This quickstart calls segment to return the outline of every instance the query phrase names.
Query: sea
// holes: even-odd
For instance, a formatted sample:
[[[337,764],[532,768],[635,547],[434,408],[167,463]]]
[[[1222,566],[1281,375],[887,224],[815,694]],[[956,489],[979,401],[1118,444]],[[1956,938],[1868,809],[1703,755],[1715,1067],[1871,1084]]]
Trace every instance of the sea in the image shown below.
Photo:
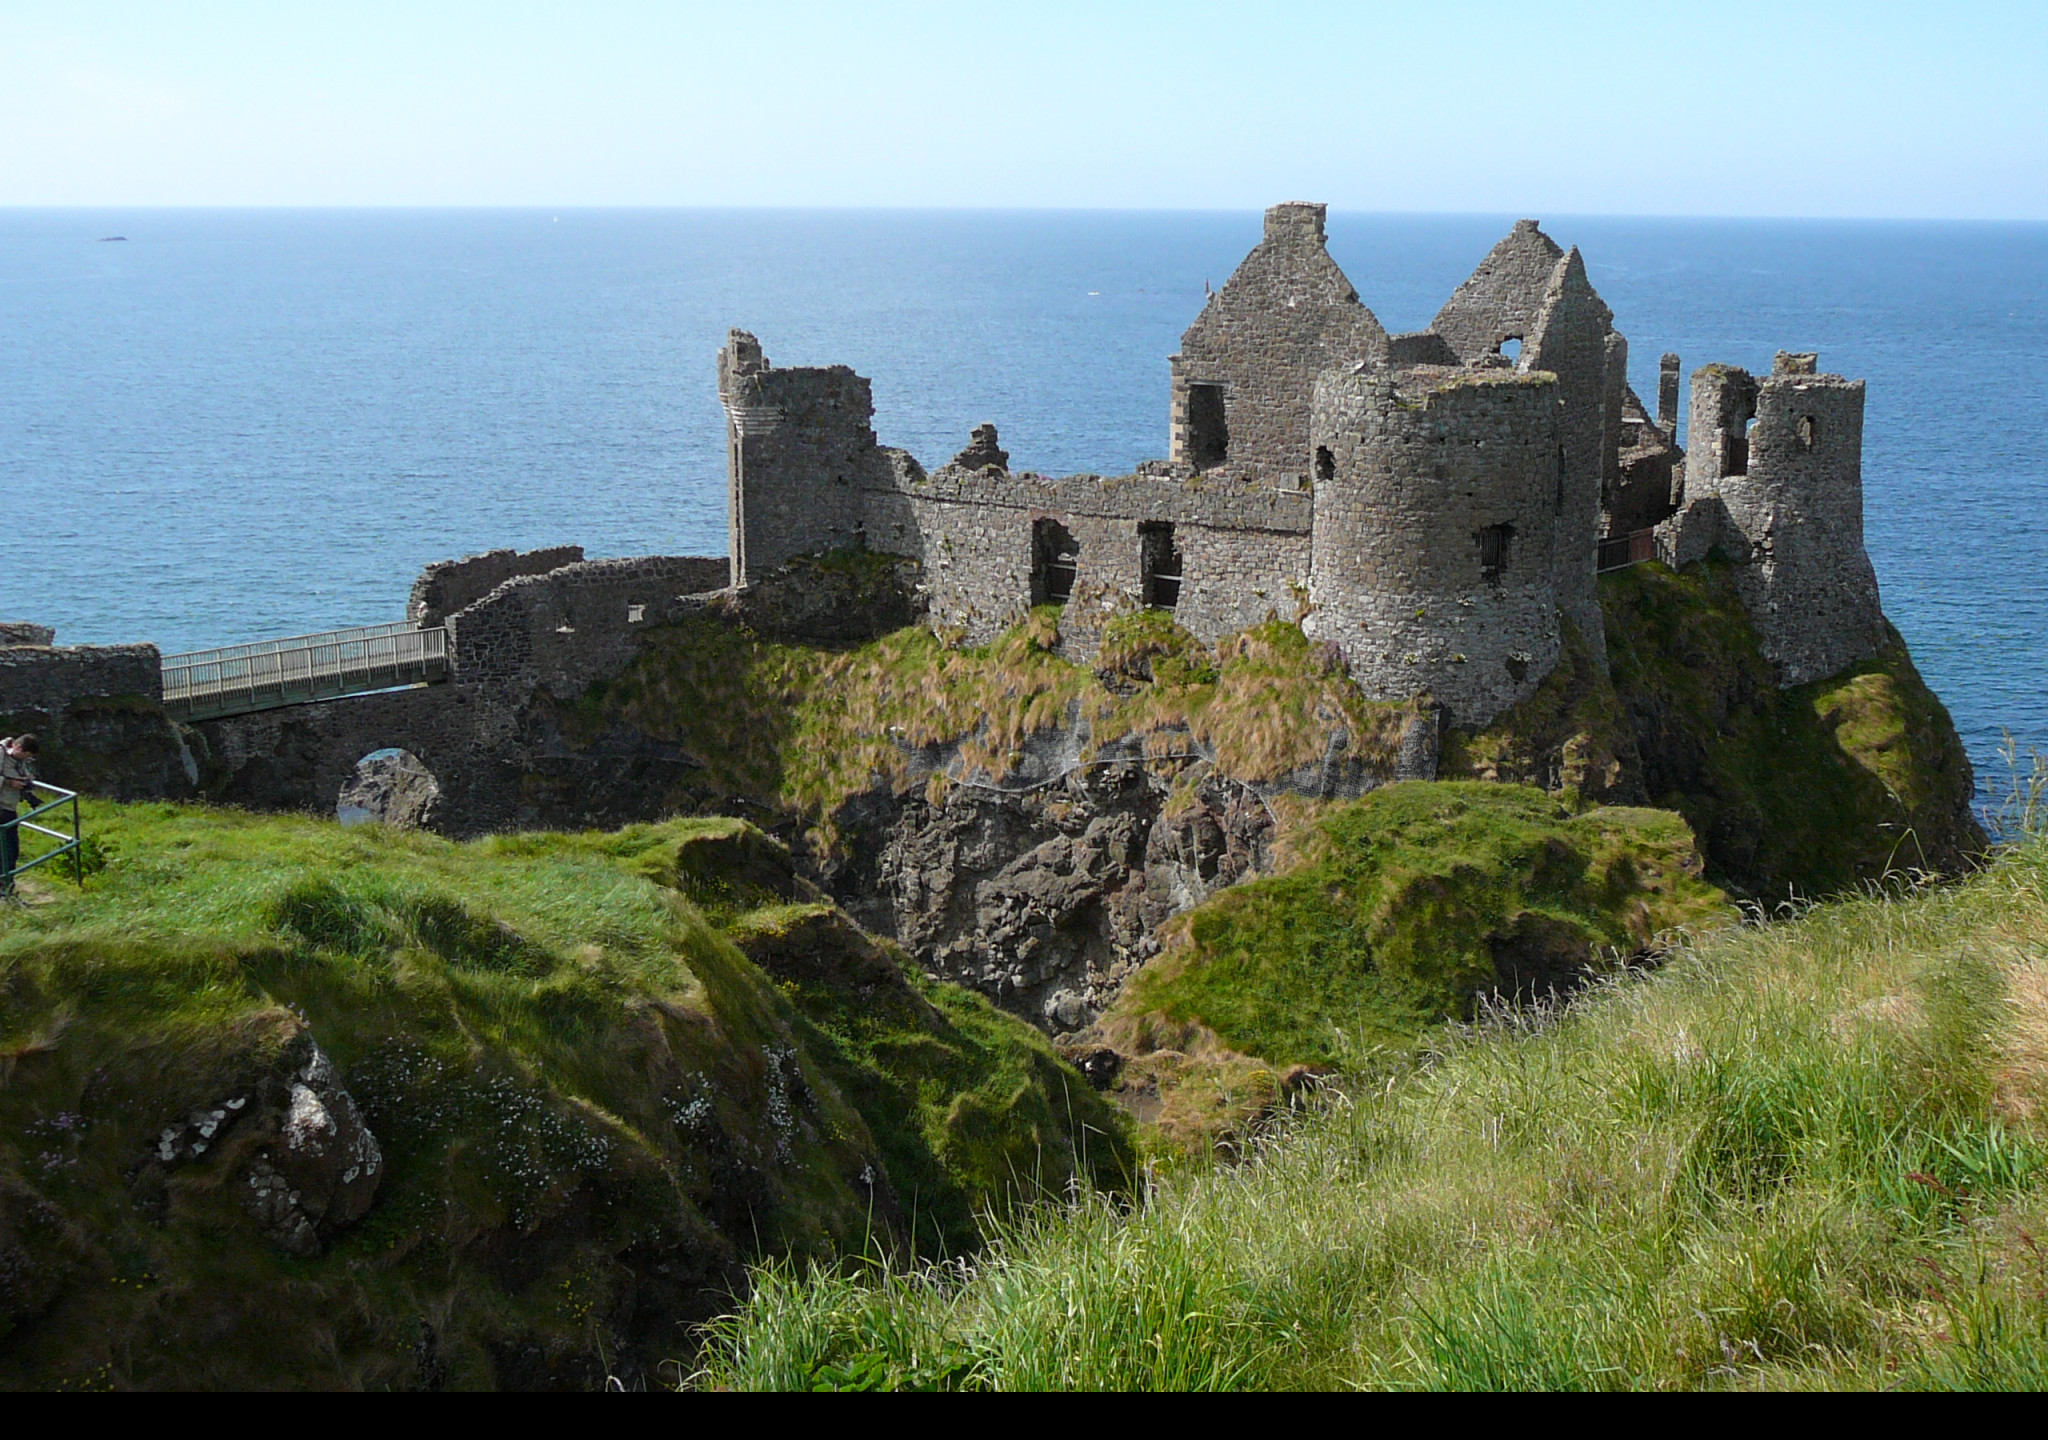
[[[726,552],[723,418],[715,397],[714,356],[731,326],[754,331],[775,364],[848,364],[873,380],[879,438],[936,465],[992,420],[1020,470],[1119,473],[1167,448],[1168,357],[1205,300],[1261,235],[1257,212],[650,210],[14,210],[0,212],[0,617],[54,624],[61,644],[150,641],[171,652],[397,619],[423,564],[489,548],[581,543],[590,556]],[[1546,232],[1577,247],[1630,344],[1632,381],[1653,407],[1659,354],[1768,370],[1775,350],[1818,350],[1824,369],[1867,379],[1865,527],[1888,613],[1955,717],[1983,781],[2004,777],[2003,743],[2048,752],[2048,225],[1543,217]],[[1332,213],[1329,249],[1389,331],[1419,329],[1517,217]]]

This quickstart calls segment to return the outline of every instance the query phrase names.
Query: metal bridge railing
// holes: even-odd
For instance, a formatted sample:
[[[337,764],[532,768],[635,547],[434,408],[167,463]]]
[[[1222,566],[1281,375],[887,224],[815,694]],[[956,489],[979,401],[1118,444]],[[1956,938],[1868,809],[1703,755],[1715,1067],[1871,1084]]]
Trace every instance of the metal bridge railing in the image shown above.
[[[446,628],[419,628],[400,622],[167,656],[162,660],[163,698],[166,713],[180,720],[205,719],[446,679],[448,669]]]
[[[82,888],[84,879],[84,866],[78,793],[36,780],[31,787],[35,792],[57,796],[1,825],[0,830],[14,828],[18,832],[32,832],[61,842],[47,852],[30,859],[19,859],[8,881],[26,871],[70,855],[73,859],[74,877]],[[38,817],[50,815],[67,809],[69,814],[70,833],[33,823]]]

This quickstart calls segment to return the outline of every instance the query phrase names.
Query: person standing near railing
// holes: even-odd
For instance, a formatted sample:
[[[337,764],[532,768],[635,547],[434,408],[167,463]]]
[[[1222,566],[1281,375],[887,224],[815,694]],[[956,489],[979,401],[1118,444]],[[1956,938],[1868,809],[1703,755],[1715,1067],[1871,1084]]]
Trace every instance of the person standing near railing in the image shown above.
[[[38,738],[31,733],[0,740],[0,898],[13,895],[15,871],[19,861],[20,841],[18,818],[19,807],[25,802],[32,807],[38,802],[32,787],[36,779],[33,762],[39,750]]]

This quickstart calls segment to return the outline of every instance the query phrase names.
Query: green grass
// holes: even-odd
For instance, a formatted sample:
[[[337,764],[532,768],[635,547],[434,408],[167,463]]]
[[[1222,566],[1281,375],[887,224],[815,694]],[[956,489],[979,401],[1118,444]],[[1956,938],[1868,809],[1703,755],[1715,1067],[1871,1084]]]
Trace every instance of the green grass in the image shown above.
[[[1206,647],[1162,612],[1134,612],[1111,621],[1092,669],[1059,654],[1059,608],[1043,607],[985,646],[960,646],[915,626],[842,652],[781,644],[708,618],[649,633],[628,671],[569,707],[565,727],[573,740],[623,725],[681,748],[702,763],[664,802],[677,810],[714,809],[737,796],[802,817],[828,849],[837,843],[832,816],[847,799],[876,789],[901,794],[929,780],[915,754],[930,747],[958,748],[956,771],[1001,779],[1016,770],[1029,737],[1085,716],[1099,744],[1135,734],[1161,763],[1185,769],[1197,745],[1227,774],[1248,781],[1275,780],[1323,758],[1335,727],[1346,729],[1349,754],[1388,771],[1414,706],[1367,701],[1331,653],[1311,645],[1296,625],[1271,621]]]
[[[83,892],[37,871],[29,907],[0,910],[0,1386],[402,1386],[420,1382],[423,1325],[449,1383],[572,1382],[689,1353],[685,1321],[705,1315],[748,1260],[777,1255],[822,1259],[915,1244],[926,1255],[974,1244],[981,1216],[1069,1187],[1128,1174],[1123,1126],[1028,1027],[944,986],[907,981],[893,952],[872,958],[910,1005],[847,1016],[829,950],[797,949],[817,970],[805,984],[778,983],[745,957],[764,898],[790,883],[787,851],[737,821],[678,821],[606,834],[505,836],[472,842],[195,807],[87,804],[85,820],[105,862]],[[226,1162],[191,1164],[148,1193],[136,1177],[158,1129],[233,1092],[304,1029],[334,1058],[386,1154],[385,1182],[369,1215],[310,1262],[271,1250],[234,1204]],[[897,1164],[905,1166],[900,1217],[887,1206]]]
[[[703,1383],[741,1388],[1428,1388],[1432,1389],[2039,1388],[2048,1378],[2048,916],[2048,841],[2035,839],[1952,888],[1849,898],[1770,925],[1723,932],[1685,946],[1652,976],[1615,979],[1562,1011],[1505,1013],[1408,1058],[1354,1054],[1340,1092],[1281,1127],[1241,1163],[1165,1173],[1135,1213],[1097,1202],[1043,1210],[1006,1228],[964,1271],[889,1268],[832,1277],[789,1264],[762,1273],[749,1303],[725,1320]]]
[[[1710,874],[1731,888],[1768,899],[1835,894],[1899,869],[1958,875],[1972,864],[1984,841],[1970,810],[1975,797],[1969,762],[1944,706],[1923,682],[1895,631],[1882,652],[1825,681],[1781,691],[1737,597],[1726,566],[1709,562],[1676,574],[1659,565],[1641,565],[1601,578],[1617,704],[1632,716],[1650,803],[1684,814],[1711,859]]]
[[[1301,861],[1276,876],[1249,881],[1214,897],[1169,932],[1166,952],[1134,977],[1115,1007],[1119,1016],[1159,1015],[1204,1026],[1235,1051],[1280,1065],[1336,1063],[1356,1047],[1408,1040],[1435,1021],[1469,1016],[1479,996],[1504,986],[1537,995],[1573,984],[1573,972],[1636,953],[1675,928],[1724,924],[1732,915],[1720,893],[1700,880],[1691,836],[1682,821],[1667,812],[1609,808],[1574,815],[1555,799],[1528,787],[1465,782],[1406,782],[1327,811],[1296,845]]]

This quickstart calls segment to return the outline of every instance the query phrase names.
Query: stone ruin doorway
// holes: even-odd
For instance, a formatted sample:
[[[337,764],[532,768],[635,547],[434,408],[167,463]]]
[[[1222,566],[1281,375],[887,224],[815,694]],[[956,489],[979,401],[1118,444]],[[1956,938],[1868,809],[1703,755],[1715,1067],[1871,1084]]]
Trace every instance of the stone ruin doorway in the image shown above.
[[[1070,600],[1078,569],[1079,544],[1063,524],[1055,518],[1043,517],[1034,521],[1030,601],[1031,605],[1065,605]]]
[[[1174,543],[1174,526],[1169,522],[1147,522],[1139,526],[1142,575],[1142,600],[1145,607],[1172,610],[1177,605],[1183,581],[1183,560]]]

